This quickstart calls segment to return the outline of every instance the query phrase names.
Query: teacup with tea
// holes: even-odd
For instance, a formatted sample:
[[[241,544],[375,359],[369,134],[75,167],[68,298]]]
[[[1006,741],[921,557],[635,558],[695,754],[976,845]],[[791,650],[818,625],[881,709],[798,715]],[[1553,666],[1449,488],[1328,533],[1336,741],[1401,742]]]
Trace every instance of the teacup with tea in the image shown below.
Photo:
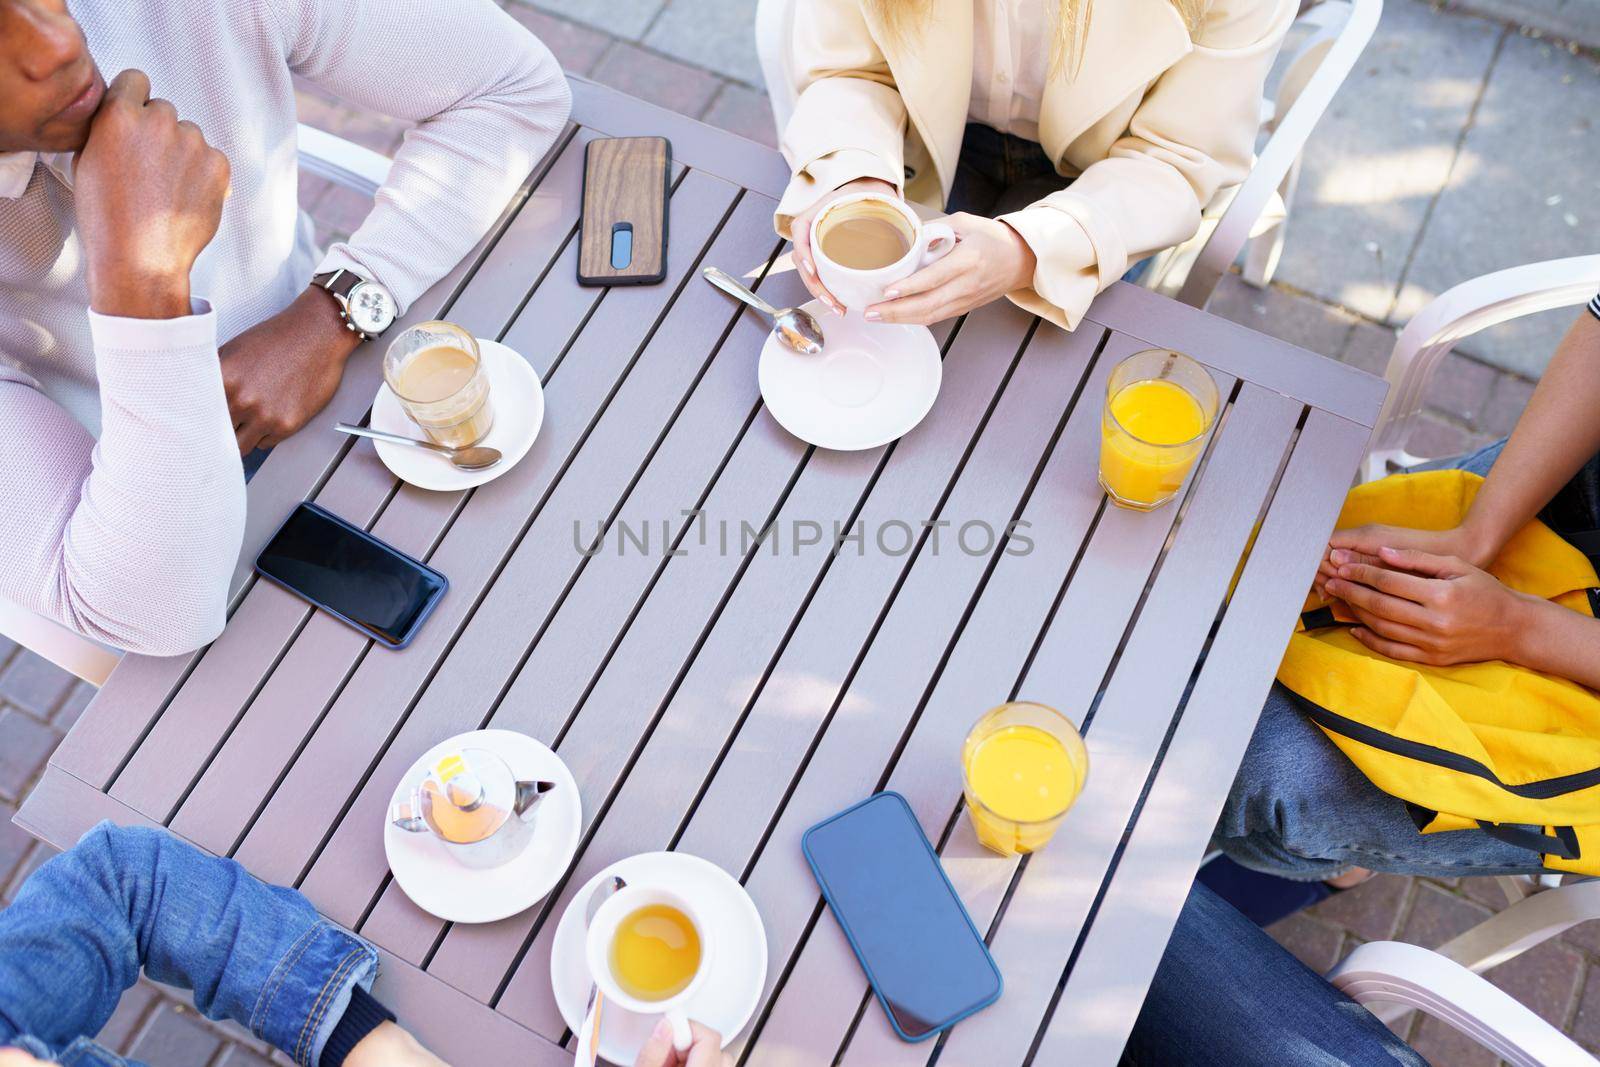
[[[713,947],[707,926],[689,901],[667,888],[630,884],[609,897],[596,912],[587,931],[586,957],[596,985],[608,1000],[634,1013],[665,1016],[673,1030],[675,1048],[685,1052],[693,1041],[685,1006],[700,986],[711,965]]]
[[[923,222],[907,204],[896,198],[872,191],[843,197],[827,205],[812,222],[811,243],[818,275],[826,288],[848,311],[857,313],[884,299],[884,289],[941,258],[955,246],[955,232],[943,222]]]

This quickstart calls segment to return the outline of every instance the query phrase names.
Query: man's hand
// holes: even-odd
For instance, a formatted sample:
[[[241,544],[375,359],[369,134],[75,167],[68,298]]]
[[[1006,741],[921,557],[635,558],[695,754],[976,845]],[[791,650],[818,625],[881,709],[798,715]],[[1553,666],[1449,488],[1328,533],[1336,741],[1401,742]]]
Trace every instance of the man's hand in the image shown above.
[[[967,213],[958,213],[943,219],[956,232],[957,244],[946,256],[884,290],[886,300],[865,309],[865,319],[900,323],[929,324],[953,318],[979,308],[1012,291],[1032,285],[1037,258],[1019,233],[1003,222]]]
[[[861,178],[847,183],[821,197],[808,208],[794,217],[790,229],[794,259],[802,282],[812,294],[841,316],[845,314],[845,307],[824,286],[816,270],[810,235],[812,224],[825,207],[841,197],[863,192],[875,192],[893,197],[899,195],[894,186],[887,182],[873,178]]]
[[[335,302],[326,292],[313,288],[305,290],[288,308],[234,338],[220,349],[224,384],[241,454],[276,445],[298,430],[329,402],[340,382],[347,359],[361,341],[345,326]]]
[[[650,1038],[636,1058],[635,1067],[731,1067],[732,1059],[721,1051],[721,1035],[697,1022],[691,1022],[694,1043],[686,1054],[678,1054],[673,1046],[671,1025],[663,1018],[657,1025]]]
[[[198,126],[179,119],[171,102],[150,98],[150,80],[140,71],[128,69],[114,79],[94,120],[75,172],[77,225],[85,248],[87,282],[92,308],[101,314],[145,318],[174,318],[190,314],[189,276],[197,257],[217,232],[231,174],[226,156],[208,146]]]
[[[1544,602],[1506,587],[1490,574],[1457,557],[1386,546],[1378,548],[1376,564],[1344,549],[1331,553],[1337,574],[1325,583],[1327,595],[1343,602],[1361,624],[1350,631],[1364,646],[1389,658],[1438,666],[1496,660],[1523,663],[1522,642],[1531,629],[1530,618]]]

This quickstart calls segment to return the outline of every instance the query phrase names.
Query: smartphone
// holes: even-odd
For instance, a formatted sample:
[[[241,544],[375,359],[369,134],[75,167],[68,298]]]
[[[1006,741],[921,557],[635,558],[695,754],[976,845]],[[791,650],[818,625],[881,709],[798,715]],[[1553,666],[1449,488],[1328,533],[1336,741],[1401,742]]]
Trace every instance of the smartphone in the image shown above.
[[[579,284],[589,286],[658,283],[665,279],[671,146],[664,137],[597,138],[586,146],[578,273]]]
[[[297,595],[389,648],[402,648],[410,643],[449,585],[444,575],[379,540],[369,533],[316,504],[302,503],[295,509],[259,555],[254,570],[264,578]]]
[[[829,906],[848,939],[882,1007],[899,1036],[908,1041],[922,1041],[996,1001],[1004,987],[999,970],[905,799],[896,792],[881,792],[808,829],[801,846]]]

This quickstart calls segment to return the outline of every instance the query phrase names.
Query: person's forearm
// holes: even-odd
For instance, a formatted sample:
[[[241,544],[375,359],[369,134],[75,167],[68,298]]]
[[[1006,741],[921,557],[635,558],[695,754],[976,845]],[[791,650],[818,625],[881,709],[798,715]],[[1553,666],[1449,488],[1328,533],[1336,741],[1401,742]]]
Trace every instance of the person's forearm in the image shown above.
[[[1463,528],[1481,559],[1492,559],[1516,531],[1532,519],[1592,456],[1600,452],[1600,386],[1600,321],[1586,309],[1565,335],[1507,443],[1463,521]]]
[[[406,136],[370,213],[349,241],[331,247],[317,272],[346,267],[386,285],[402,309],[454,266],[491,227],[514,193],[561,133],[570,110],[570,93],[559,63],[544,45],[489,0],[311,0],[293,6],[289,62],[292,69],[354,105],[420,124]],[[383,26],[383,33],[362,32],[370,26]]]
[[[165,655],[192,650],[216,635],[224,621],[229,581],[242,538],[245,506],[243,479],[217,365],[214,317],[209,313],[165,320],[113,318],[91,313],[102,405],[102,434],[98,443],[60,407],[21,382],[0,382],[0,421],[21,429],[0,441],[0,496],[8,505],[0,514],[0,594],[96,640],[132,651]]]
[[[1551,602],[1528,598],[1523,624],[1517,628],[1515,646],[1507,658],[1525,667],[1567,679],[1591,689],[1600,690],[1600,620],[1579,613]]]

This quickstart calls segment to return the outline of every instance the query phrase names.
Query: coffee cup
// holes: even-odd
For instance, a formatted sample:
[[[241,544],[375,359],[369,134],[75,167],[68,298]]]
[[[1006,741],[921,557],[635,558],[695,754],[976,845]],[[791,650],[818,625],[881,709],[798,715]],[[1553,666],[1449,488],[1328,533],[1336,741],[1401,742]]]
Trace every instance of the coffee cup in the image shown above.
[[[883,300],[885,289],[941,258],[955,246],[955,232],[943,222],[923,222],[903,200],[880,193],[867,192],[844,196],[828,204],[811,223],[810,242],[818,275],[826,289],[850,312],[859,312]]]
[[[618,890],[600,905],[589,924],[586,937],[586,959],[595,984],[607,1000],[633,1013],[665,1016],[671,1027],[676,1051],[687,1052],[694,1040],[685,1007],[702,985],[712,963],[713,946],[709,929],[696,908],[679,894],[662,887],[630,884]]]

